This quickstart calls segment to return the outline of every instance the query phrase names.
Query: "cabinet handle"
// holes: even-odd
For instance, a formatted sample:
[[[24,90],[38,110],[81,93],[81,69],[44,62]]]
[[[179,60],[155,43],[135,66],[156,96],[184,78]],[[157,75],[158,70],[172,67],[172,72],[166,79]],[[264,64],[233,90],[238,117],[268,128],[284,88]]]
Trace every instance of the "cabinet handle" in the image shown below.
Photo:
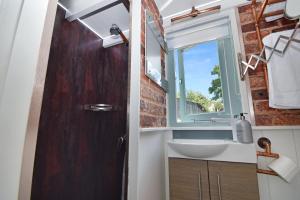
[[[219,200],[222,200],[222,195],[221,192],[222,194],[221,182],[221,178],[219,174],[218,173],[217,178],[218,190]]]
[[[199,196],[199,200],[202,200],[202,188],[201,177],[201,173],[202,172],[198,173],[198,186]]]

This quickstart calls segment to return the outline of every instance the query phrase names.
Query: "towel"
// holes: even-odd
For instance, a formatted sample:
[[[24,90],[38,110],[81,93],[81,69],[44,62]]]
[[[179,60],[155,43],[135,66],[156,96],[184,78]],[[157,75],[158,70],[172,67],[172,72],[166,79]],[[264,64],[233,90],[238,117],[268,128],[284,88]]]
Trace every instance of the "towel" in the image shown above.
[[[279,14],[281,15],[278,15],[267,17],[265,19],[266,22],[270,22],[275,21],[284,17],[284,14]]]
[[[270,13],[276,11],[281,10],[285,10],[286,2],[278,2],[280,3],[271,4],[267,6],[264,12],[264,14]],[[267,17],[265,19],[266,22],[269,22],[277,20],[284,17],[284,16],[285,15],[282,14],[278,15]]]
[[[275,52],[268,63],[269,91],[269,106],[274,108],[285,109],[300,109],[300,44],[295,42],[291,42],[284,55]],[[293,30],[289,30],[276,33],[273,33],[267,36],[263,40],[264,46],[274,47],[275,44],[279,36],[282,35],[290,37]],[[276,49],[281,50],[286,46],[287,40],[281,39]],[[300,39],[300,29],[298,29],[296,33],[294,38]],[[266,47],[266,57],[269,58],[271,50]]]

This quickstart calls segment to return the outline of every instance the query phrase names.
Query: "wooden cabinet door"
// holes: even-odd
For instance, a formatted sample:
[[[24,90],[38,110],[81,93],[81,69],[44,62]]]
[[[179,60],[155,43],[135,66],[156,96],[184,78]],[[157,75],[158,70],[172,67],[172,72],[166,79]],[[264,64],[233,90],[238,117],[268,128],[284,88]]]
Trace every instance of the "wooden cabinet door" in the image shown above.
[[[170,200],[210,200],[209,193],[209,183],[208,178],[207,161],[195,160],[189,159],[185,159],[169,158],[169,171],[170,193]]]
[[[235,163],[225,162],[220,162],[208,161],[209,176],[210,184],[210,190],[211,200],[259,200],[258,181],[257,183],[256,164]]]

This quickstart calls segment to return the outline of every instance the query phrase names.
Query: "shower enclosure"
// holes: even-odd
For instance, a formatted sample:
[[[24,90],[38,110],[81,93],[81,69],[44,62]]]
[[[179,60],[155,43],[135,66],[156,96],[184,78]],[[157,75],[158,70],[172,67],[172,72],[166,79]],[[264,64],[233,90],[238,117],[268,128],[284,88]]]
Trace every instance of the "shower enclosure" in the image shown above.
[[[123,44],[104,49],[102,39],[77,21],[70,22],[65,19],[65,11],[58,7],[54,28],[43,98],[39,127],[31,195],[31,200],[120,200],[126,197],[126,182],[123,177],[126,177],[124,168],[126,145],[123,139],[126,133],[128,68],[128,47]]]

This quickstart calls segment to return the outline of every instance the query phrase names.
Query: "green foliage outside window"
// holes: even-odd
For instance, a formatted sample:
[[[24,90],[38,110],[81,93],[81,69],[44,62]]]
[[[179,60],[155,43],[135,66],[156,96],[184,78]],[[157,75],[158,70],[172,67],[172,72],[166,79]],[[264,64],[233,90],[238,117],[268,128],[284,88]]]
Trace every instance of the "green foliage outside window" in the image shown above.
[[[217,77],[211,81],[211,87],[208,88],[210,94],[213,94],[213,97],[209,98],[202,94],[201,92],[195,91],[190,90],[186,92],[186,99],[187,101],[195,103],[201,106],[203,112],[219,112],[223,110],[224,108],[223,100],[222,95],[221,74],[220,70],[220,66],[216,65],[211,72],[211,75],[213,75]],[[179,98],[180,94],[176,94],[177,98]]]

